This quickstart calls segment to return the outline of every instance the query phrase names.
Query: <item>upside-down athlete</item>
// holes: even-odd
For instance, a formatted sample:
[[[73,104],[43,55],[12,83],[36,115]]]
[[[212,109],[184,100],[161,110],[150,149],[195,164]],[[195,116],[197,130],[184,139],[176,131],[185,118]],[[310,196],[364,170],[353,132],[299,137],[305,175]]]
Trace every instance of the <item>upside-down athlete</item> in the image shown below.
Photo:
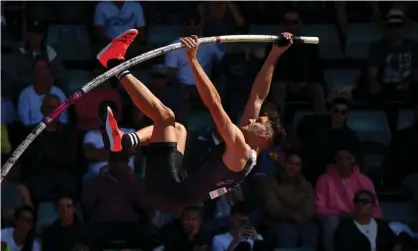
[[[221,105],[219,94],[199,63],[196,56],[199,44],[196,36],[182,38],[181,41],[185,47],[186,56],[193,73],[197,89],[204,103],[209,110],[219,132],[225,143],[225,150],[210,153],[207,160],[199,166],[185,169],[183,163],[187,134],[185,127],[175,121],[174,113],[159,100],[145,85],[126,70],[116,75],[137,107],[148,117],[153,120],[153,125],[142,129],[135,133],[125,134],[119,130],[117,124],[109,107],[101,114],[103,139],[107,149],[113,152],[119,152],[129,147],[140,145],[147,145],[146,152],[147,169],[145,175],[145,187],[149,202],[154,208],[164,211],[170,211],[177,208],[220,196],[241,183],[252,169],[256,163],[257,154],[274,143],[279,145],[286,135],[277,114],[270,114],[259,118],[260,108],[269,91],[274,68],[278,59],[292,43],[292,35],[287,32],[281,35],[290,42],[281,48],[275,44],[255,80],[239,126],[233,124]],[[98,54],[97,58],[106,68],[112,68],[124,61],[125,52],[137,35],[137,30],[129,30],[116,38]]]

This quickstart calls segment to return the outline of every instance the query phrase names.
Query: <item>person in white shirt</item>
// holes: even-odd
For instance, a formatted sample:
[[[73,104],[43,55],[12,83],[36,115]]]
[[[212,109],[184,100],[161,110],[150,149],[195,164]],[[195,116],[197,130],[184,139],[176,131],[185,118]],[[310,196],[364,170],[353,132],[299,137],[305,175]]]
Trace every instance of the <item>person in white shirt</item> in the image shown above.
[[[97,36],[100,41],[106,44],[112,39],[130,29],[137,29],[139,34],[138,38],[141,42],[145,42],[145,18],[141,4],[137,1],[103,1],[96,5],[94,16],[94,24]]]
[[[36,215],[35,211],[32,207],[28,206],[23,206],[16,211],[16,218],[15,227],[5,228],[1,230],[1,238],[2,246],[6,246],[5,250],[10,251],[17,251],[26,250],[37,251],[41,251],[41,246],[38,241],[34,239],[34,220]]]
[[[18,105],[18,114],[19,118],[23,125],[28,126],[32,126],[40,123],[43,118],[43,115],[41,111],[41,106],[43,99],[46,94],[53,94],[59,97],[62,103],[66,98],[64,92],[59,88],[53,85],[54,80],[51,73],[51,69],[48,60],[42,57],[38,57],[33,64],[33,68],[35,76],[35,83],[31,86],[29,86],[22,90],[19,96]],[[59,118],[60,122],[65,124],[68,123],[68,112],[64,111]]]
[[[230,230],[226,233],[214,236],[212,243],[212,251],[231,251],[235,249],[241,242],[248,242],[252,248],[255,241],[261,241],[263,240],[262,236],[257,233],[256,229],[249,224],[249,215],[250,211],[247,205],[243,202],[239,202],[231,208],[230,221]]]
[[[182,102],[176,99],[177,107],[171,107],[175,112],[179,122],[186,125],[186,119],[189,106],[189,100],[193,97],[198,97],[198,96],[192,71],[187,62],[186,54],[184,48],[166,53],[165,56],[165,65],[167,68],[170,80],[175,83],[179,83],[179,89]],[[215,43],[210,43],[208,44],[201,44],[197,53],[197,58],[202,67],[207,75],[211,78],[212,68],[214,63],[221,60],[224,54]],[[196,13],[192,13],[188,16],[184,17],[185,27],[185,34],[189,35],[192,34],[202,35],[203,26],[201,24],[201,19],[197,10]],[[177,39],[172,43],[177,43],[181,39]]]

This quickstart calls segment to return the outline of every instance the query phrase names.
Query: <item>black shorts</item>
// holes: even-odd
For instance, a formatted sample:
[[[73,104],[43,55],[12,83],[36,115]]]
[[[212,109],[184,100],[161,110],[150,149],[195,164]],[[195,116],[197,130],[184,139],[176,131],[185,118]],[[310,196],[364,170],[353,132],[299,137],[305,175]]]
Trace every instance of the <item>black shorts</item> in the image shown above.
[[[177,142],[155,142],[148,145],[146,149],[146,161],[145,186],[147,197],[150,204],[156,209],[163,211],[172,210],[179,206],[182,206],[186,192],[184,186],[185,179],[187,178],[187,174],[183,167],[183,161],[184,155],[177,150]]]

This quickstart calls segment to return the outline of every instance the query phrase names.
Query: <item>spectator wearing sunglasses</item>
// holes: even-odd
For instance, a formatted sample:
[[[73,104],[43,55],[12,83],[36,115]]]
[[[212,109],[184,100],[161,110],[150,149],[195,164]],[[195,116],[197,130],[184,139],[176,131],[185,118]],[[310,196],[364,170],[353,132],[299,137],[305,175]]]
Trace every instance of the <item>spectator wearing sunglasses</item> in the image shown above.
[[[319,177],[315,189],[316,197],[315,201],[316,213],[323,222],[324,251],[333,251],[333,240],[334,232],[340,221],[351,215],[353,211],[358,205],[353,203],[353,198],[356,198],[357,191],[365,189],[369,190],[375,193],[375,189],[371,180],[366,176],[360,173],[354,156],[347,147],[340,147],[335,153],[333,163],[330,164],[326,173]],[[380,218],[382,214],[378,201],[374,200],[373,217]],[[338,249],[336,251],[342,251]]]
[[[404,37],[405,16],[403,11],[398,9],[391,9],[388,13],[385,20],[386,34],[383,39],[371,45],[369,55],[369,61],[367,73],[365,96],[361,97],[367,100],[371,98],[381,101],[392,100],[404,101],[409,99],[413,100],[417,98],[418,82],[418,45],[416,41],[409,40]]]
[[[388,223],[381,219],[377,219],[372,216],[377,204],[376,198],[374,194],[371,190],[360,190],[355,195],[353,199],[354,209],[351,217],[344,220],[339,224],[335,232],[334,239],[334,244],[335,250],[342,251],[352,251],[350,250],[367,251],[374,250],[383,251],[394,251],[403,250],[399,240],[389,227]]]
[[[336,148],[342,145],[347,146],[351,149],[356,150],[353,153],[357,160],[361,165],[361,158],[359,150],[360,148],[360,141],[354,131],[346,125],[349,109],[348,102],[344,99],[338,98],[333,101],[330,112],[330,115],[310,115],[303,118],[297,128],[297,135],[299,139],[303,144],[303,154],[306,159],[307,168],[303,170],[305,177],[313,184],[315,183],[318,177],[326,171],[325,168],[332,160]]]

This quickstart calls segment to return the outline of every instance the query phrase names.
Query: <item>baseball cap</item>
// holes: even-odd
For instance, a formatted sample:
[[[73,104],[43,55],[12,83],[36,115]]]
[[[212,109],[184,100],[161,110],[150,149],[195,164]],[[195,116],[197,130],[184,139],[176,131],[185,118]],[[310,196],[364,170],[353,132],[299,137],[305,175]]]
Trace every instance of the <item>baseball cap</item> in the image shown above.
[[[46,25],[42,21],[34,20],[30,20],[32,21],[28,21],[27,26],[27,32],[34,33],[45,33],[46,29]]]

